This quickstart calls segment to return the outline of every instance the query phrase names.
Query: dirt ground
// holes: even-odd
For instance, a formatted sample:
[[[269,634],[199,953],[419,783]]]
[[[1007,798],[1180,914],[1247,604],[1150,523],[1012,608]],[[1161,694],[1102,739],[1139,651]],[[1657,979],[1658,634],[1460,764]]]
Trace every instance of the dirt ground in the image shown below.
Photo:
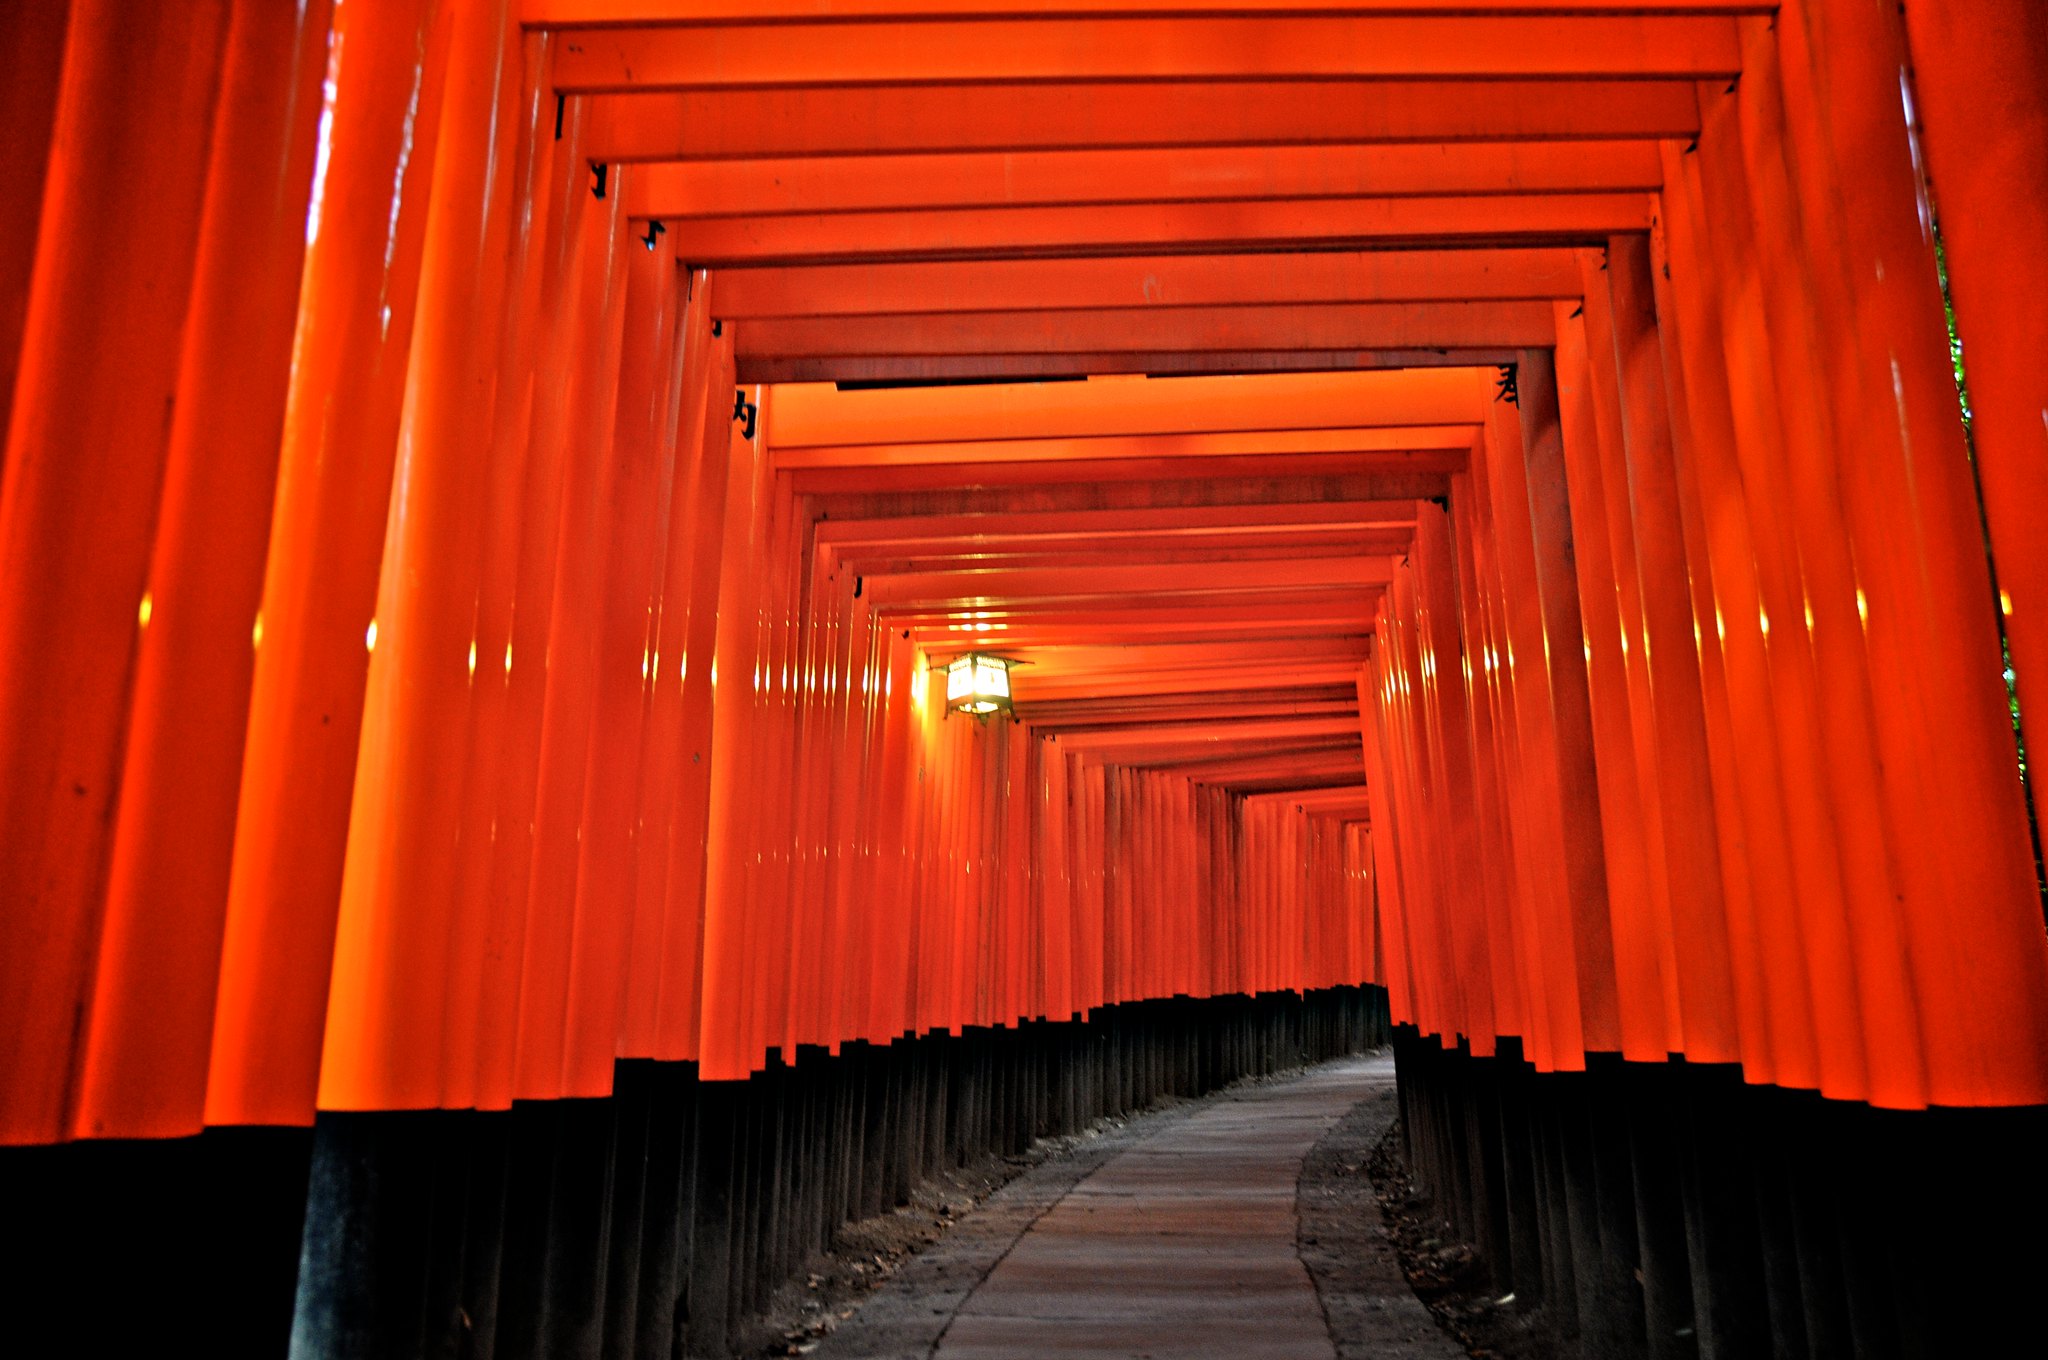
[[[1409,1283],[1364,1167],[1373,1149],[1395,1122],[1398,1111],[1390,1062],[1376,1091],[1357,1104],[1318,1141],[1303,1162],[1296,1193],[1298,1255],[1314,1281],[1328,1332],[1339,1360],[1455,1360],[1466,1352],[1420,1303]]]
[[[1459,1241],[1452,1226],[1434,1211],[1432,1200],[1409,1177],[1399,1157],[1399,1125],[1389,1128],[1346,1174],[1359,1181],[1369,1181],[1408,1283],[1441,1325],[1463,1345],[1473,1360],[1564,1360],[1566,1354],[1550,1336],[1536,1313],[1518,1307],[1511,1296],[1496,1297],[1468,1244]]]

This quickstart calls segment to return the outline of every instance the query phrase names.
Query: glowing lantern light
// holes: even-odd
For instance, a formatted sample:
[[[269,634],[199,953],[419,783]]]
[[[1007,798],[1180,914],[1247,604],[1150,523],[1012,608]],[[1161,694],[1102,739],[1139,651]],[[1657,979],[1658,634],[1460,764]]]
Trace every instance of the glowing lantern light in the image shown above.
[[[1008,659],[970,652],[955,658],[946,665],[948,710],[979,715],[1010,711],[1012,706],[1009,670],[1013,663]]]

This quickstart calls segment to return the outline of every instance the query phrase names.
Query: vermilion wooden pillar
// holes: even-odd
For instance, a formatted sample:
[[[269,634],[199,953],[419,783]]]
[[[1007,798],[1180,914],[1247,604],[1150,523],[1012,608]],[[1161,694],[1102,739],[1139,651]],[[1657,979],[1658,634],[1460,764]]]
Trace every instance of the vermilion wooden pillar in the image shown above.
[[[579,271],[582,314],[561,409],[564,468],[544,650],[546,691],[542,714],[518,1006],[514,1093],[518,1098],[553,1099],[563,1094],[564,1031],[569,996],[578,873],[596,698],[596,674],[607,554],[616,523],[611,512],[620,472],[613,454],[627,283],[624,252],[634,248],[614,197],[592,198],[573,266]],[[572,160],[571,169],[589,193],[591,167]]]
[[[1469,698],[1476,796],[1475,818],[1484,848],[1478,862],[1487,933],[1498,942],[1489,954],[1491,983],[1495,995],[1499,1033],[1530,1039],[1532,1024],[1545,1027],[1542,1045],[1547,1051],[1547,1022],[1527,998],[1541,995],[1540,973],[1530,967],[1538,946],[1529,936],[1533,923],[1529,899],[1517,880],[1518,861],[1505,770],[1513,768],[1507,731],[1512,729],[1489,625],[1490,603],[1481,586],[1478,542],[1487,522],[1470,473],[1454,481],[1450,508],[1457,559],[1455,573],[1462,633],[1461,677]]]
[[[167,447],[167,413],[176,390],[230,5],[202,3],[135,14],[128,5],[82,2],[71,15],[0,479],[0,787],[0,1028],[11,1036],[0,1059],[0,1143],[47,1142],[62,1136],[81,1016],[87,1013],[134,657],[153,610],[148,574]],[[148,224],[116,251],[102,244],[109,223]]]
[[[825,867],[832,906],[831,947],[842,961],[824,1003],[841,1041],[864,1038],[868,980],[872,972],[872,953],[861,893],[874,876],[866,833],[873,794],[881,785],[882,708],[878,701],[885,647],[882,631],[869,609],[859,606],[848,611],[842,721],[858,753],[856,771],[838,770],[832,820],[827,832],[829,861]]]
[[[515,951],[522,920],[503,896],[493,894],[493,870],[503,842],[519,839],[511,816],[501,837],[501,809],[521,786],[522,763],[514,759],[512,641],[522,542],[527,532],[529,470],[538,462],[531,440],[537,357],[543,325],[540,303],[549,255],[550,197],[554,108],[545,93],[553,40],[546,34],[527,32],[518,39],[517,66],[500,73],[505,82],[492,135],[499,156],[511,153],[508,173],[493,177],[493,191],[506,201],[495,205],[486,247],[506,252],[496,304],[500,309],[487,385],[491,454],[473,492],[473,508],[481,523],[469,644],[476,652],[464,722],[455,847],[441,1101],[450,1108],[501,1105],[509,1098],[502,1081],[484,1085],[481,1057],[490,1047],[491,1012],[485,1002],[507,970],[505,956]]]
[[[1621,399],[1628,499],[1643,606],[1643,662],[1649,683],[1668,890],[1669,930],[1667,997],[1674,1004],[1667,1048],[1704,1062],[1732,1061],[1736,1053],[1720,859],[1716,839],[1716,811],[1701,690],[1701,667],[1678,496],[1669,392],[1659,345],[1648,238],[1629,235],[1609,240],[1606,271]]]
[[[1609,331],[1602,273],[1586,258],[1584,298],[1575,304],[1558,303],[1558,343],[1553,353],[1554,399],[1557,403],[1582,622],[1581,631],[1608,882],[1608,900],[1623,1053],[1654,1055],[1661,1028],[1663,954],[1655,931],[1665,897],[1663,857],[1652,854],[1662,843],[1654,763],[1641,761],[1637,745],[1635,670],[1640,669],[1640,602],[1635,572],[1619,573],[1610,515],[1624,509],[1610,489],[1606,459],[1620,438],[1612,363],[1595,368],[1588,337],[1606,342]]]
[[[1390,1007],[1398,1007],[1401,1015],[1413,1015],[1414,985],[1412,978],[1413,957],[1407,939],[1405,883],[1396,840],[1398,821],[1405,815],[1393,801],[1391,770],[1387,759],[1384,726],[1391,693],[1390,676],[1383,647],[1376,640],[1374,652],[1360,678],[1361,734],[1369,790],[1373,790],[1375,817],[1373,841],[1376,918],[1385,965],[1381,975],[1388,990]]]
[[[517,538],[492,546],[478,633],[480,668],[487,637],[503,687],[501,716],[473,704],[474,741],[494,732],[501,746],[494,783],[470,817],[485,824],[481,863],[465,863],[464,891],[483,895],[482,917],[490,923],[477,986],[475,1102],[483,1108],[503,1108],[514,1098],[518,1057],[518,1029],[540,784],[541,749],[547,714],[548,665],[562,514],[572,456],[573,409],[568,374],[580,349],[596,344],[605,320],[605,290],[587,286],[589,238],[607,228],[608,206],[591,195],[591,173],[582,155],[583,108],[573,103],[562,111],[560,140],[549,139],[557,113],[544,99],[523,111],[521,123],[550,148],[526,166],[517,191],[524,210],[517,215],[528,235],[520,300],[533,334],[511,333],[517,357],[498,377],[511,385],[509,408],[499,412],[500,428],[522,453],[517,490]],[[545,90],[549,48],[529,41],[526,58],[537,65],[534,88]]]
[[[1433,507],[1420,508],[1415,550],[1411,557],[1417,583],[1417,635],[1424,659],[1423,696],[1433,751],[1434,776],[1445,813],[1435,846],[1444,874],[1443,913],[1452,959],[1447,961],[1464,983],[1459,1029],[1471,1036],[1474,1053],[1490,1057],[1497,1032],[1492,980],[1492,951],[1508,952],[1513,937],[1496,937],[1487,928],[1480,860],[1483,855],[1480,818],[1472,815],[1476,802],[1472,724],[1463,658],[1469,654],[1461,634],[1448,513]]]
[[[1797,899],[1783,806],[1784,799],[1768,663],[1758,625],[1758,562],[1736,447],[1743,435],[1731,395],[1724,277],[1707,248],[1699,156],[1667,146],[1665,227],[1675,303],[1667,310],[1667,368],[1684,367],[1692,430],[1680,484],[1689,519],[1688,542],[1697,534],[1703,561],[1693,564],[1695,588],[1707,587],[1694,609],[1703,652],[1711,644],[1721,672],[1727,750],[1717,753],[1716,797],[1723,800],[1722,843],[1738,838],[1743,872],[1740,893],[1728,874],[1727,919],[1736,1019],[1745,1073],[1760,1081],[1776,1081],[1780,1051],[1790,1049],[1799,1034],[1810,1048],[1811,1024],[1796,945],[1772,949],[1773,938],[1796,939]]]
[[[1627,969],[1622,1053],[1633,1059],[1654,1061],[1681,1038],[1680,1004],[1672,920],[1673,864],[1666,828],[1677,812],[1668,811],[1649,638],[1652,610],[1636,533],[1621,366],[1610,277],[1610,250],[1580,251],[1582,281],[1581,328],[1585,343],[1587,385],[1592,397],[1595,438],[1582,458],[1594,460],[1585,489],[1599,494],[1620,627],[1620,668],[1626,682],[1628,728],[1637,780],[1647,890],[1630,912],[1616,909],[1617,965]]]
[[[1456,897],[1454,868],[1448,860],[1449,824],[1458,811],[1449,806],[1440,751],[1441,732],[1431,720],[1430,642],[1421,608],[1413,565],[1400,570],[1387,596],[1402,623],[1397,632],[1405,737],[1403,754],[1407,797],[1420,813],[1414,860],[1418,892],[1410,902],[1416,916],[1411,941],[1424,965],[1425,981],[1419,978],[1417,1016],[1427,1031],[1456,1036],[1466,1030],[1465,989],[1480,984],[1459,970],[1455,914],[1467,905]]]
[[[716,296],[715,279],[699,273],[691,288],[693,334],[704,337],[706,360],[701,379],[703,395],[683,436],[695,441],[694,468],[699,483],[692,520],[687,628],[679,638],[682,716],[676,760],[684,762],[670,830],[672,860],[666,883],[668,919],[657,1023],[662,1040],[658,1055],[695,1060],[702,1036],[707,846],[706,822],[715,763],[715,671],[728,499],[732,491],[730,442],[733,372],[731,327],[711,338],[711,302]]]
[[[209,1123],[305,1123],[311,1119],[325,1015],[333,936],[395,450],[402,409],[444,76],[447,30],[431,0],[337,12],[324,115],[326,151],[316,175],[270,543],[241,789],[207,1106]]]
[[[576,912],[564,1047],[564,1095],[591,1097],[609,1094],[620,1042],[640,857],[654,854],[640,811],[640,770],[645,704],[653,669],[652,627],[660,566],[664,561],[677,448],[671,430],[670,348],[676,336],[679,272],[665,257],[634,245],[629,248],[627,293],[612,449],[615,471],[604,515],[610,547],[599,602],[601,628],[595,653],[597,706],[590,741],[576,888]]]
[[[757,531],[759,441],[745,437],[740,425],[727,421],[729,445],[716,616],[716,647],[711,659],[710,787],[707,810],[699,1070],[709,1080],[744,1078],[757,1062],[746,1014],[748,865],[740,852],[751,848],[743,793],[751,775],[745,764],[757,710],[758,620],[755,613],[752,538]]]
[[[297,12],[241,3],[230,22],[191,309],[180,354],[162,496],[149,570],[151,618],[140,637],[108,877],[106,912],[73,1132],[80,1136],[164,1136],[197,1132],[203,1113],[255,637],[299,289],[329,11],[324,3]]]
[[[1537,784],[1533,764],[1522,759],[1523,741],[1499,571],[1501,550],[1494,533],[1489,474],[1481,458],[1452,480],[1451,509],[1460,532],[1461,582],[1470,589],[1468,663],[1486,701],[1480,728],[1491,735],[1481,753],[1481,769],[1493,769],[1497,785],[1498,861],[1492,868],[1511,925],[1504,937],[1514,940],[1514,952],[1507,961],[1514,970],[1521,1022],[1517,1031],[1533,1061],[1549,1065],[1552,1053],[1548,953],[1572,954],[1570,941],[1548,939],[1542,922],[1539,862],[1549,862],[1538,852],[1536,822],[1530,806]],[[1388,798],[1376,796],[1376,816],[1392,817]]]
[[[71,6],[68,0],[52,0],[48,3],[11,5],[0,16],[0,51],[8,52],[11,77],[0,91],[0,124],[17,130],[0,151],[0,432],[7,428],[23,338],[23,328],[36,256],[36,245]],[[6,460],[4,437],[0,437],[0,470]]]
[[[450,1013],[445,995],[455,974],[474,976],[472,956],[456,951],[462,929],[456,890],[461,802],[452,782],[462,763],[479,669],[487,686],[493,674],[476,648],[476,609],[486,525],[474,497],[497,453],[491,396],[508,278],[512,157],[499,142],[502,100],[517,89],[518,38],[503,0],[457,6],[452,19],[447,87],[427,213],[414,329],[376,606],[378,645],[370,656],[336,932],[318,1097],[322,1109],[420,1109],[443,1103],[451,1032],[472,1026],[474,1011]]]
[[[884,640],[882,780],[873,827],[878,872],[864,907],[871,925],[871,967],[865,984],[869,1000],[864,1038],[885,1043],[911,1030],[905,964],[912,912],[911,854],[914,848],[913,799],[921,763],[915,726],[922,718],[912,702],[913,689],[922,693],[923,677],[912,669],[923,660],[910,639],[892,630]],[[892,947],[891,938],[906,944]]]
[[[1928,1098],[1945,1103],[2048,1098],[2048,1063],[2038,1046],[2014,1040],[2048,1005],[2048,947],[2039,931],[2038,892],[2004,696],[1995,608],[1971,470],[1953,393],[1932,240],[1919,204],[1909,128],[1897,87],[1905,57],[1896,11],[1857,0],[1788,5],[1782,30],[1787,134],[1807,172],[1799,183],[1819,316],[1843,360],[1843,499],[1852,548],[1869,575],[1868,639],[1880,748],[1885,754],[1883,802],[1906,896],[1896,930],[1863,931],[1860,976],[1879,978],[1870,1006],[1919,1007]],[[1824,233],[1842,244],[1831,258],[1816,257],[1812,243]],[[1880,973],[1898,951],[1908,955],[1905,977]],[[1873,1098],[1915,1101],[1911,1086]],[[1938,629],[1948,642],[1930,650],[1923,641]],[[1971,926],[1958,931],[1959,903]]]
[[[829,820],[833,781],[819,761],[835,716],[841,630],[835,592],[817,590],[820,567],[814,547],[814,527],[809,508],[788,492],[788,477],[777,474],[777,498],[786,502],[792,540],[785,607],[792,632],[788,640],[789,676],[785,697],[794,798],[786,833],[786,875],[792,915],[789,948],[790,984],[782,1006],[790,1046],[819,1044],[826,969],[821,947],[830,929],[831,906],[826,893],[820,854],[824,823]]]
[[[625,1053],[670,1058],[680,1056],[660,1017],[664,991],[684,986],[685,971],[694,972],[694,927],[684,922],[682,894],[673,889],[691,847],[682,838],[694,834],[694,823],[678,832],[692,765],[702,763],[684,741],[695,567],[703,546],[697,529],[706,503],[705,406],[721,394],[710,390],[712,342],[707,280],[699,273],[679,278],[670,380],[673,397],[665,436],[675,444],[660,601],[649,624],[649,694],[640,762],[640,831],[628,992],[623,1014],[621,1043]],[[692,935],[686,964],[670,955],[685,933]]]
[[[1769,310],[1776,295],[1758,249],[1753,206],[1742,158],[1745,127],[1737,95],[1722,88],[1700,91],[1707,124],[1697,156],[1702,201],[1723,205],[1703,218],[1703,251],[1711,252],[1729,391],[1738,504],[1747,518],[1757,583],[1753,598],[1735,594],[1732,575],[1716,578],[1724,594],[1714,624],[1732,664],[1748,658],[1764,669],[1752,682],[1777,743],[1777,775],[1791,877],[1793,911],[1763,914],[1760,946],[1771,1014],[1772,1069],[1786,1086],[1812,1088],[1844,1063],[1841,1031],[1831,1029],[1820,1040],[1832,1055],[1825,1063],[1816,1047],[1816,989],[1837,986],[1846,946],[1842,847],[1848,829],[1837,822],[1828,792],[1815,657],[1800,634],[1771,630],[1770,621],[1792,615],[1803,597],[1795,524],[1787,512],[1787,435]]]
[[[2048,349],[2048,310],[2038,304],[2048,289],[2048,103],[2048,26],[2030,0],[1985,0],[1967,6],[1910,0],[1904,6],[1915,107],[1921,119],[1926,174],[1946,251],[1946,265],[1967,372],[1976,462],[2023,712],[2048,713],[2048,538],[2036,528],[2048,499],[2048,371],[2039,360]]]
[[[1699,681],[1709,784],[1715,816],[1713,847],[1719,859],[1722,893],[1710,922],[1694,924],[1708,932],[1712,947],[1723,952],[1721,963],[1703,961],[1692,978],[1695,994],[1688,1023],[1692,1030],[1705,1029],[1702,1059],[1722,1063],[1739,1061],[1755,1032],[1744,1025],[1754,1014],[1755,956],[1742,951],[1754,917],[1748,847],[1744,832],[1726,666],[1716,626],[1715,572],[1697,471],[1709,445],[1725,457],[1727,421],[1724,394],[1713,386],[1702,393],[1696,410],[1687,362],[1689,341],[1672,278],[1668,208],[1649,237],[1652,299],[1673,444],[1673,490],[1682,531],[1691,628]],[[1721,967],[1719,996],[1713,995],[1716,969]]]
[[[1776,521],[1785,556],[1767,576],[1759,622],[1775,661],[1786,648],[1793,666],[1812,666],[1813,689],[1784,693],[1788,719],[1780,736],[1801,758],[1787,767],[1815,781],[1788,799],[1788,811],[1834,841],[1843,897],[1839,916],[1820,898],[1805,899],[1803,953],[1811,976],[1821,1092],[1845,1099],[1870,1095],[1872,1052],[1912,1090],[1918,1059],[1917,1022],[1897,1005],[1898,950],[1861,966],[1880,921],[1895,919],[1898,883],[1884,828],[1869,669],[1861,622],[1870,600],[1859,580],[1836,478],[1836,395],[1823,380],[1809,386],[1810,400],[1798,400],[1788,374],[1828,375],[1832,351],[1819,332],[1809,250],[1800,239],[1802,216],[1787,135],[1775,33],[1765,25],[1749,23],[1746,73],[1735,95],[1740,152],[1762,302],[1760,343],[1771,371],[1753,378],[1778,388],[1773,412],[1782,449],[1758,470],[1758,486],[1774,486],[1778,494],[1752,503],[1752,512]]]
[[[1505,623],[1504,663],[1516,704],[1527,791],[1528,843],[1536,857],[1539,921],[1553,1057],[1563,1070],[1577,1070],[1587,1051],[1614,1051],[1620,1046],[1612,951],[1583,666],[1583,639],[1577,617],[1576,583],[1565,564],[1567,540],[1558,539],[1566,490],[1552,458],[1529,459],[1531,423],[1537,440],[1555,440],[1555,397],[1545,397],[1545,407],[1531,406],[1527,422],[1516,408],[1497,402],[1487,407],[1488,429],[1480,449],[1485,459]],[[1536,373],[1536,392],[1543,394],[1542,374]]]

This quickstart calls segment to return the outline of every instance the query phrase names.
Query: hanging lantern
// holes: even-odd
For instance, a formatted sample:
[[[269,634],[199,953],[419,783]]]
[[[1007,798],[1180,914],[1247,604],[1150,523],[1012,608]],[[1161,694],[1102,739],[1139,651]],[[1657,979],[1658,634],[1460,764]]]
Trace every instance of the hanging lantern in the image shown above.
[[[970,653],[955,658],[946,665],[948,710],[979,715],[1011,711],[1012,703],[1009,673],[1012,662],[1008,659],[984,654]]]

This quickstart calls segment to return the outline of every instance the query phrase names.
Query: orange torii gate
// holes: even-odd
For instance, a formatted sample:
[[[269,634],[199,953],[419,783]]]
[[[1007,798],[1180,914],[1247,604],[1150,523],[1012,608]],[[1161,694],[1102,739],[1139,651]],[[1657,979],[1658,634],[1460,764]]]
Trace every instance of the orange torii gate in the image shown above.
[[[299,1219],[247,1232],[250,1343],[374,1333],[421,1308],[366,1293],[407,1219],[335,1246],[372,1214],[321,1157],[425,1158],[404,1117],[447,1114],[444,1170],[519,1122],[586,1189],[628,1152],[579,1114],[702,1098],[702,1250],[644,1265],[645,1314],[536,1316],[464,1288],[514,1349],[588,1353],[667,1330],[686,1278],[702,1345],[796,1258],[779,1209],[724,1201],[778,1081],[888,1100],[932,1099],[935,1065],[1009,1063],[1019,1089],[1113,1033],[1119,1067],[1059,1118],[1141,1100],[1185,1031],[1189,1088],[1268,1063],[1265,1034],[1331,1052],[1367,1033],[1380,993],[1401,1030],[1411,1149],[1502,1277],[1597,1345],[1648,1348],[1687,1328],[1734,1354],[1792,1315],[1815,1351],[1922,1326],[1947,1267],[1867,1240],[1834,1265],[1766,1272],[1782,1218],[1859,1230],[1863,1154],[1828,1165],[1819,1129],[1981,1153],[2021,1197],[2039,1192],[2015,1155],[2048,1097],[2048,973],[2039,842],[2017,749],[2048,669],[2037,518],[2048,437],[2038,285],[2048,251],[2048,34],[2028,0],[1514,0],[396,0],[375,4],[52,0],[0,12],[10,146],[0,157],[0,1135],[54,1224],[102,1165],[307,1209],[308,1270],[290,1284]],[[607,1217],[551,1188],[533,1240],[567,1244],[501,1278],[582,1299],[605,1278]],[[1017,661],[1013,718],[949,717],[934,665],[973,651]],[[448,1228],[418,1278],[514,1237]],[[1758,1119],[1790,1150],[1699,1169]],[[219,1312],[191,1266],[168,1287],[180,1318]],[[31,1293],[76,1298],[67,1237]],[[1959,422],[1943,266],[1973,412]],[[175,1241],[180,1214],[135,1212],[140,1242]],[[674,1229],[676,1189],[619,1217]],[[888,1165],[889,1194],[930,1163],[923,1143]],[[1937,1237],[1976,1210],[1934,1206],[1912,1222]],[[264,1160],[214,1153],[262,1129]],[[1714,1207],[1765,1195],[1757,1221]]]

